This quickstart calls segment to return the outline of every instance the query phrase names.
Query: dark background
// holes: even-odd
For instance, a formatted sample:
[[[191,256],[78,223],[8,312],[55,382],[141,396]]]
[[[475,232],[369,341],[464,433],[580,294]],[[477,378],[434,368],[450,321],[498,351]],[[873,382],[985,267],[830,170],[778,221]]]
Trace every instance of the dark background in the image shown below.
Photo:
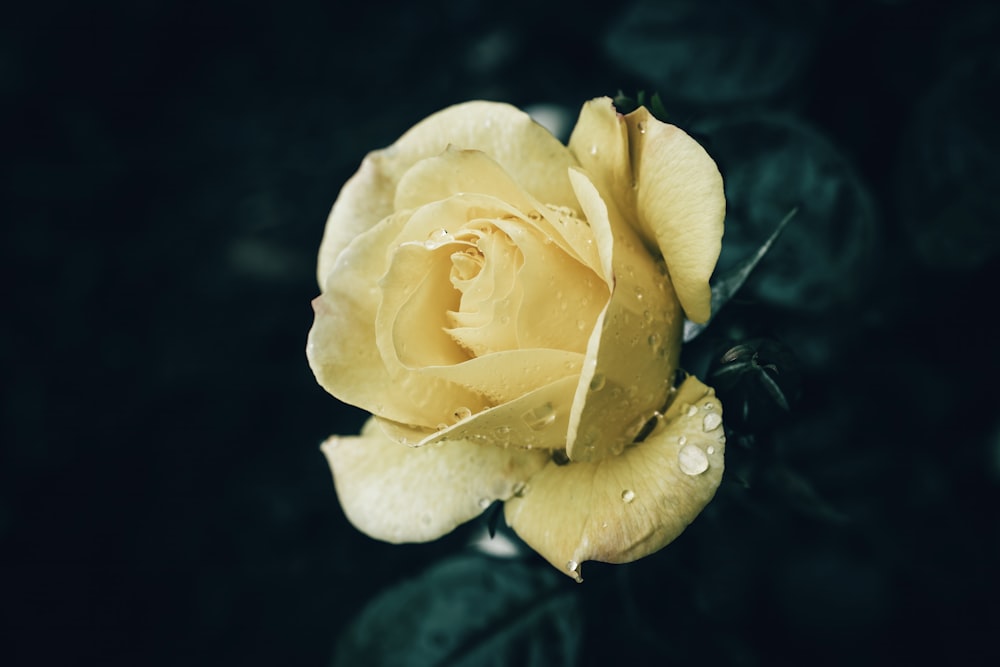
[[[550,583],[577,629],[564,636],[579,664],[703,662],[710,664],[886,664],[924,658],[985,665],[996,659],[1000,423],[995,378],[1000,368],[992,325],[1000,252],[997,218],[997,9],[987,2],[697,2],[571,4],[535,0],[501,3],[147,2],[36,3],[6,12],[0,31],[4,281],[0,344],[3,386],[0,476],[1,625],[7,664],[321,664],[360,633],[358,615],[374,597],[463,552],[473,526],[429,545],[389,546],[360,535],[342,517],[318,443],[330,433],[356,431],[364,415],[338,404],[314,383],[303,353],[315,294],[314,258],[329,207],[366,152],[388,144],[422,117],[451,103],[477,98],[557,106],[573,117],[583,100],[619,91],[659,90],[673,122],[691,128],[717,158],[731,191],[726,253],[752,250],[792,205],[802,212],[737,302],[686,353],[686,365],[703,376],[713,352],[764,334],[786,342],[795,355],[801,394],[790,415],[730,432],[727,478],[715,502],[674,545],[629,567],[587,564],[585,584]],[[528,554],[519,562],[532,573],[549,567]]]

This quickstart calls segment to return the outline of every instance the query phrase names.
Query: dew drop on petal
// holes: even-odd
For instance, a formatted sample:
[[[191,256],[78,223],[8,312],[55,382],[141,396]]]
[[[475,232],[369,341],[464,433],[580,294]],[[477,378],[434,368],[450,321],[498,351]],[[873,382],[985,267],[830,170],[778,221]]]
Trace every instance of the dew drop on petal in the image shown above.
[[[705,432],[709,432],[718,428],[722,423],[722,417],[717,413],[710,413],[705,415],[702,426]]]
[[[698,475],[706,471],[709,466],[709,462],[705,452],[695,445],[691,444],[682,447],[679,451],[678,456],[678,460],[681,471],[688,475]]]
[[[479,507],[484,510],[490,506],[491,502],[490,498],[482,497],[478,502]]]
[[[622,500],[626,503],[631,503],[635,498],[635,492],[629,489],[627,489],[622,492],[621,496]]]
[[[678,443],[680,446],[684,446],[687,442],[687,440],[686,436],[682,435],[678,437]]]
[[[713,446],[708,446],[706,449],[707,454],[711,455],[715,453],[715,447]]]
[[[693,417],[697,414],[698,410],[696,406],[692,405],[688,407],[686,414],[689,417]]]
[[[641,122],[637,123],[637,128],[640,134],[645,134],[646,130],[645,124],[646,123]]]
[[[527,425],[533,430],[541,430],[552,424],[555,420],[556,416],[555,411],[551,403],[546,403],[524,413],[521,417]]]
[[[468,407],[461,406],[454,410],[453,414],[456,419],[460,421],[466,419],[472,415],[471,411]]]
[[[595,374],[590,382],[589,387],[591,391],[599,391],[605,386],[606,382],[606,376],[601,373]]]
[[[577,583],[581,583],[583,580],[578,571],[580,565],[575,561],[571,560],[567,562],[566,567],[569,572],[573,574],[575,579]]]
[[[598,152],[598,146],[596,145],[592,145],[590,149],[590,154],[595,156]]]

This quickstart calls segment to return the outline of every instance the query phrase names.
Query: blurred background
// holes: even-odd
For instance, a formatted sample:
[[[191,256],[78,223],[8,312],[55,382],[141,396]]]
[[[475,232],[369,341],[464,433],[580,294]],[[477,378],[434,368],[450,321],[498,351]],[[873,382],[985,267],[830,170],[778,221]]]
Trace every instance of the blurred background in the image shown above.
[[[871,665],[915,660],[997,665],[1000,443],[992,310],[1000,271],[997,108],[1000,8],[993,2],[754,0],[568,3],[550,1],[390,3],[280,2],[54,2],[9,8],[0,29],[3,218],[2,417],[0,432],[1,661],[14,665],[422,665],[780,664]],[[717,160],[727,183],[729,210],[721,272],[754,251],[791,209],[799,212],[738,296],[685,352],[684,365],[703,378],[754,351],[772,369],[726,375],[727,474],[716,499],[679,540],[656,555],[628,566],[585,565],[586,582],[578,586],[529,553],[502,559],[471,547],[486,519],[429,545],[390,546],[354,531],[341,512],[318,443],[330,434],[355,432],[365,415],[338,403],[315,384],[303,354],[316,287],[313,261],[330,205],[367,151],[389,144],[426,114],[476,97],[531,107],[569,129],[585,99],[658,91],[671,121],[691,131]]]

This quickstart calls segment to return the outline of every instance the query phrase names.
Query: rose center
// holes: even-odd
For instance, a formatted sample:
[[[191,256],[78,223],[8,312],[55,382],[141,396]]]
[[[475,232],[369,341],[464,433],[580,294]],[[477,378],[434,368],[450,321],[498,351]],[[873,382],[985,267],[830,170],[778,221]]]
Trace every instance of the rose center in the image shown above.
[[[448,311],[447,320],[450,326],[445,330],[459,345],[476,357],[500,350],[517,348],[517,336],[511,324],[513,311],[518,305],[516,296],[517,274],[523,262],[522,254],[512,239],[489,221],[480,221],[464,227],[454,235],[454,240],[460,247],[451,253],[450,283],[461,294],[457,309]]]

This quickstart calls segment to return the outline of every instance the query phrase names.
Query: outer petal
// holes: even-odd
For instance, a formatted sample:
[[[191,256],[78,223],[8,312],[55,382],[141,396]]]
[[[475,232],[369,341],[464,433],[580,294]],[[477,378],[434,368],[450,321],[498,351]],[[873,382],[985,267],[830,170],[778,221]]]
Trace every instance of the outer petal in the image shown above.
[[[331,467],[338,497],[347,517],[355,527],[374,538],[394,543],[430,541],[448,533],[461,524],[479,515],[495,500],[506,500],[513,496],[549,458],[545,453],[480,445],[466,441],[451,441],[438,447],[413,448],[402,445],[386,437],[372,419],[367,422],[360,436],[330,438],[320,446]]]
[[[483,151],[492,157],[530,193],[544,203],[573,206],[572,192],[566,174],[568,167],[576,164],[574,157],[557,139],[523,112],[510,105],[490,102],[474,101],[449,107],[426,118],[408,131],[390,147],[370,153],[364,160],[359,170],[345,185],[331,211],[319,253],[318,276],[321,288],[338,255],[355,238],[392,213],[397,186],[405,172],[421,160],[442,153],[449,145]]]
[[[583,370],[574,400],[567,443],[567,453],[572,461],[591,461],[622,452],[654,413],[663,408],[679,357],[682,325],[678,304],[668,279],[662,275],[632,228],[622,221],[614,209],[607,208],[594,186],[581,170],[572,170],[571,177],[579,199],[596,237],[608,286],[613,290],[610,300],[599,318],[588,345]]]
[[[658,121],[643,106],[623,118],[617,114],[610,99],[604,98],[586,103],[570,141],[571,149],[606,197],[612,197],[627,220],[634,220],[646,241],[658,247],[665,260],[675,290],[688,318],[703,323],[710,315],[710,279],[721,249],[725,203],[722,179],[714,162],[699,144],[677,127]],[[628,140],[623,142],[623,125]]]
[[[410,425],[379,418],[380,425],[393,439],[422,447],[456,439],[528,449],[561,449],[565,447],[571,407],[579,378],[572,375],[554,381],[524,394],[511,401],[477,412],[466,408],[454,411],[457,418],[460,413],[467,415],[452,426],[438,431],[416,428]]]
[[[508,501],[505,508],[506,522],[535,550],[564,573],[580,580],[580,564],[588,559],[612,563],[629,562],[655,552],[676,538],[711,499],[722,478],[725,436],[721,424],[721,407],[713,391],[691,376],[682,384],[662,420],[644,441],[625,450],[621,455],[590,463],[549,464],[534,476],[522,494]]]

